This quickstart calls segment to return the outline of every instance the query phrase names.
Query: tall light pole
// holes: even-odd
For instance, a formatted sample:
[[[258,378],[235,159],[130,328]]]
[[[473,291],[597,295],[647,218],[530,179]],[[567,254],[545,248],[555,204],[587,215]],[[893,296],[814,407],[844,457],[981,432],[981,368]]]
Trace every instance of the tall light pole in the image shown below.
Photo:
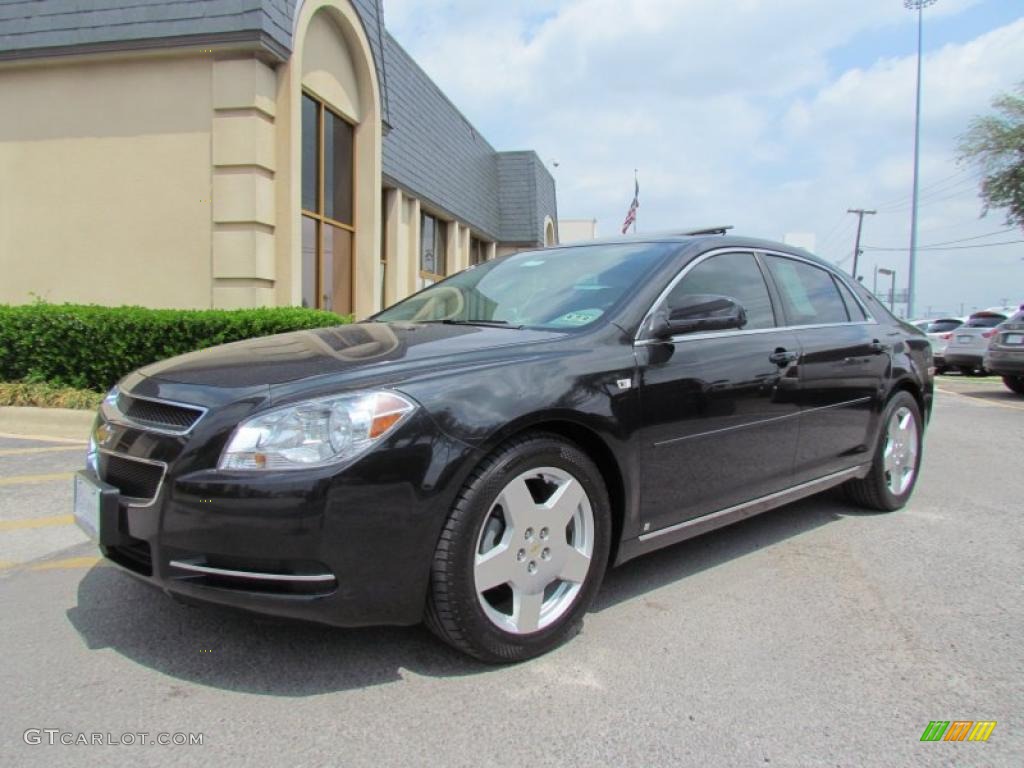
[[[875,280],[877,292],[877,278],[878,274],[886,275],[891,277],[890,300],[889,299],[890,311],[894,313],[896,275],[896,271],[892,269],[877,267],[876,268]]]
[[[918,200],[919,192],[919,162],[922,54],[923,20],[923,8],[934,4],[938,0],[904,0],[904,6],[910,10],[916,10],[918,15],[918,34],[915,107],[915,123],[912,202],[907,303],[907,315],[911,320],[914,316],[914,309],[916,266]]]

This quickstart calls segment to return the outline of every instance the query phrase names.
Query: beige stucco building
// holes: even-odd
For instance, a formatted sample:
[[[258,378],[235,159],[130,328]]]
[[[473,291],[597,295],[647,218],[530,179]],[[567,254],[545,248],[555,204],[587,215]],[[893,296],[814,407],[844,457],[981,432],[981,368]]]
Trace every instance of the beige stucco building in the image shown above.
[[[379,0],[265,0],[241,4],[227,0],[186,3],[100,3],[86,12],[74,0],[40,0],[25,17],[0,18],[0,303],[24,303],[39,295],[43,300],[192,308],[308,305],[364,316],[442,277],[495,254],[557,242],[554,180],[533,151],[496,152],[384,29]]]

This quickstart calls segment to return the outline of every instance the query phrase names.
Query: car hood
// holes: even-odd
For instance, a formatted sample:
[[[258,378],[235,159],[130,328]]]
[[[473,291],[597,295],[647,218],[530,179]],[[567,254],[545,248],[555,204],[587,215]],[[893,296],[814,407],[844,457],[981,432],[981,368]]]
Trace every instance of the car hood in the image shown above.
[[[562,338],[564,334],[558,332],[435,323],[384,323],[375,322],[333,326],[251,339],[218,346],[161,361],[140,369],[141,376],[179,384],[211,386],[238,389],[266,385],[273,387],[312,378],[350,373],[359,379],[399,380],[414,371],[450,363],[453,359],[465,363],[490,359],[499,360],[516,354],[520,346]]]

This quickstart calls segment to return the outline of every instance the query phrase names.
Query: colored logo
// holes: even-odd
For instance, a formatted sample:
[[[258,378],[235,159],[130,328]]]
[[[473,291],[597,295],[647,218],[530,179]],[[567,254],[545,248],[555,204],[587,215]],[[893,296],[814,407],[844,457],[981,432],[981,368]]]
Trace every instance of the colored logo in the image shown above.
[[[989,738],[997,723],[996,721],[929,721],[919,741],[988,741]]]

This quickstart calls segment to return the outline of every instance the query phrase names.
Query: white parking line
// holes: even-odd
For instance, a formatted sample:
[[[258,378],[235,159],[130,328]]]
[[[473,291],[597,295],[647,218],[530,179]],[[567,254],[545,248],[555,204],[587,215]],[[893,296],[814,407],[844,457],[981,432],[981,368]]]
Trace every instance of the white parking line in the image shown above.
[[[935,391],[956,396],[978,404],[995,406],[1013,410],[1024,411],[1024,406],[998,401],[994,401],[982,398],[974,397],[970,395],[952,390],[944,389],[939,387],[935,387]]]
[[[87,442],[80,439],[40,435],[32,435],[0,432],[0,439],[10,439],[65,443],[73,444],[81,446],[86,446]]]

